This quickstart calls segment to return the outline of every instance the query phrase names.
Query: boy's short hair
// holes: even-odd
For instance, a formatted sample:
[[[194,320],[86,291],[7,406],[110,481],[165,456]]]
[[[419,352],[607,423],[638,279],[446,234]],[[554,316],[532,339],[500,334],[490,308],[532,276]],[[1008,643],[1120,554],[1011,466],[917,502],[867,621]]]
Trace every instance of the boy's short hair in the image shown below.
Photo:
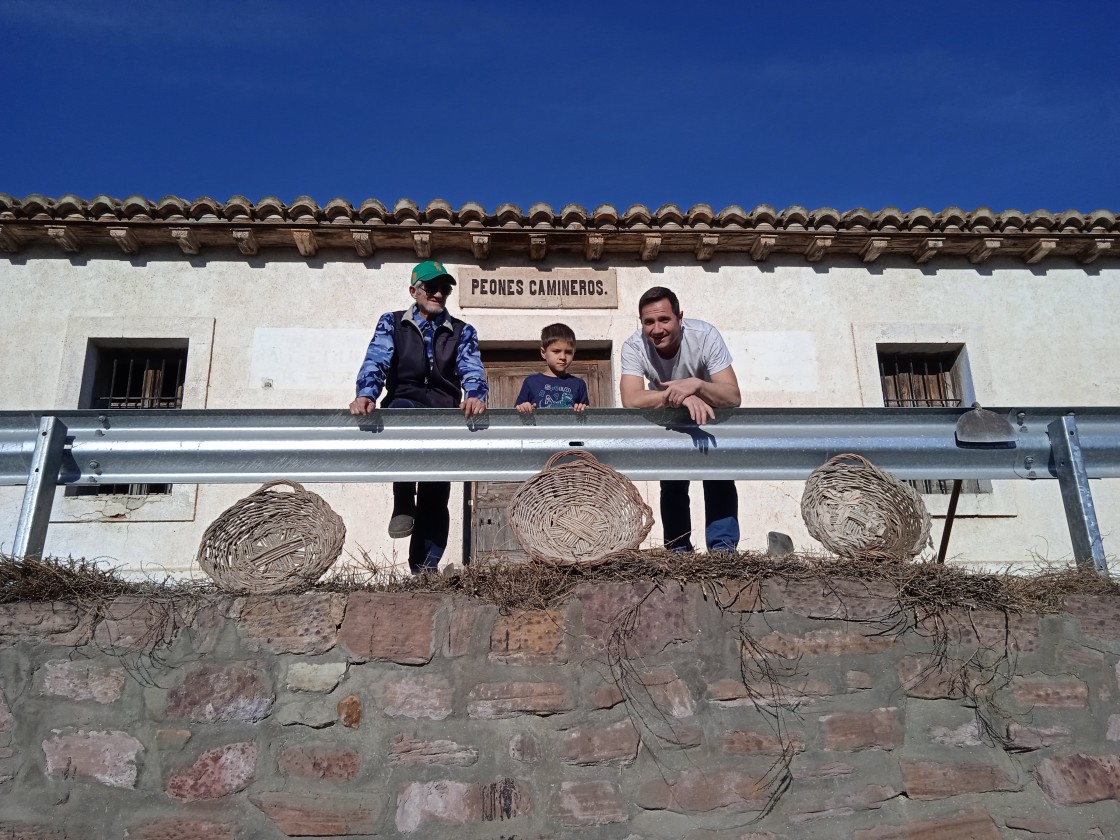
[[[638,304],[639,318],[642,311],[647,305],[662,300],[667,300],[671,307],[673,314],[680,318],[681,313],[679,301],[674,292],[665,287],[652,287],[645,292],[640,298]]]
[[[574,331],[568,326],[562,323],[554,323],[543,328],[541,332],[541,347],[546,348],[556,341],[567,341],[575,345],[576,339]]]

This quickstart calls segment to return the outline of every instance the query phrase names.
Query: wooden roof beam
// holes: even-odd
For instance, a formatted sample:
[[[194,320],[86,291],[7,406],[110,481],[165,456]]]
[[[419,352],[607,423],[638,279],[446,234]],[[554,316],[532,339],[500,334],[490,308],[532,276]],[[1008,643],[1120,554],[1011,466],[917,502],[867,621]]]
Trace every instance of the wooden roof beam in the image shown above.
[[[125,254],[134,255],[140,253],[140,244],[136,237],[130,229],[122,227],[113,227],[108,229],[110,235]]]
[[[0,251],[8,253],[17,253],[22,244],[22,239],[9,225],[0,225]]]
[[[750,257],[757,262],[761,262],[767,260],[773,247],[777,241],[777,236],[763,234],[756,237],[750,248]]]
[[[985,237],[978,242],[968,253],[969,262],[975,265],[984,263],[989,259],[999,250],[1002,245],[1002,240],[998,238],[989,238]]]
[[[1023,256],[1024,261],[1028,264],[1036,264],[1044,258],[1054,250],[1058,243],[1058,239],[1040,239],[1025,252]]]
[[[643,234],[640,255],[641,261],[652,261],[656,259],[660,250],[662,239],[661,234]]]
[[[421,260],[427,260],[431,258],[431,234],[426,231],[415,231],[412,233],[413,247],[417,258]]]
[[[813,236],[805,250],[804,255],[809,262],[819,262],[831,247],[834,241],[834,237],[828,236]]]
[[[316,238],[312,230],[297,229],[292,231],[292,236],[297,248],[302,256],[306,258],[310,258],[316,256],[318,249]]]
[[[67,253],[78,253],[80,250],[80,245],[72,230],[68,227],[62,226],[47,226],[48,235]]]
[[[491,238],[489,233],[474,233],[472,236],[472,253],[475,259],[480,261],[488,259],[490,252]]]
[[[884,237],[874,237],[869,239],[861,251],[859,256],[864,263],[871,263],[876,261],[887,249],[891,240]]]
[[[1076,257],[1078,262],[1083,265],[1091,263],[1101,256],[1105,255],[1111,250],[1112,244],[1109,240],[1103,239],[1096,239],[1080,249]]]
[[[191,256],[199,254],[200,250],[200,244],[192,229],[183,227],[185,228],[171,228],[170,235],[185,255]]]
[[[259,250],[259,243],[251,229],[236,229],[232,231],[232,235],[239,249],[243,254],[250,255],[256,255]]]
[[[541,260],[545,258],[548,249],[547,236],[543,235],[531,235],[529,244],[530,260]]]
[[[600,259],[604,253],[605,237],[601,234],[591,233],[586,235],[585,248],[585,259],[589,261],[594,261]]]
[[[375,251],[375,246],[371,232],[367,230],[356,229],[352,229],[351,232],[352,239],[356,253],[363,258],[371,257]]]

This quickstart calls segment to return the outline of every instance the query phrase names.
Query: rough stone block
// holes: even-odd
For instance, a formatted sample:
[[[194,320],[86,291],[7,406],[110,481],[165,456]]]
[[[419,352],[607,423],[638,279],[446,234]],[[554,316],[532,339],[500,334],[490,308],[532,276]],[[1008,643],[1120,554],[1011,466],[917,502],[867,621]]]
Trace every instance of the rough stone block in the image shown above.
[[[15,728],[15,720],[10,708],[7,704],[2,686],[0,686],[0,733],[10,731]]]
[[[335,689],[345,675],[348,667],[346,663],[328,663],[316,664],[300,662],[296,662],[289,665],[287,670],[286,687],[292,691],[327,693]]]
[[[902,745],[904,737],[904,730],[896,707],[887,707],[866,712],[829,714],[820,717],[819,721],[824,739],[824,749],[832,751],[855,751],[867,749],[891,750]]]
[[[805,809],[791,816],[790,823],[797,824],[822,820],[831,820],[852,815],[858,811],[877,810],[884,804],[899,796],[899,792],[890,786],[882,785],[869,785],[859,789],[836,794],[816,803],[806,802],[804,798],[799,799],[796,807]]]
[[[1009,829],[1026,832],[1032,835],[1058,835],[1069,838],[1068,827],[1056,821],[1041,817],[1021,816],[1010,816],[1004,819],[1005,824]]]
[[[1084,754],[1072,754],[1044,759],[1035,770],[1040,787],[1053,802],[1063,805],[1075,805],[1120,798],[1120,755],[1095,756]]]
[[[239,742],[208,750],[200,754],[194,763],[172,774],[166,786],[167,793],[174,799],[183,802],[217,799],[245,789],[254,778],[258,749],[255,742]]]
[[[1112,741],[1120,741],[1120,714],[1109,715],[1106,734],[1106,739]]]
[[[651,583],[582,584],[575,590],[575,597],[582,606],[584,630],[588,638],[586,646],[589,651],[602,650],[609,645],[616,646],[619,654],[625,658],[647,656],[661,651],[670,644],[693,641],[699,633],[694,589],[668,585],[662,589]],[[628,614],[633,620],[623,621]]]
[[[776,604],[771,596],[778,594],[774,587],[765,588],[760,580],[725,580],[716,584],[715,596],[718,606],[725,612],[737,613],[769,611],[779,609],[783,603],[779,597]]]
[[[820,629],[797,635],[774,632],[758,640],[757,646],[768,655],[790,659],[806,657],[874,654],[887,650],[895,644],[897,637],[886,635],[879,636],[835,629]],[[750,655],[750,651],[742,651],[745,655]]]
[[[67,840],[66,833],[62,829],[42,824],[20,823],[1,821],[0,826],[0,840]]]
[[[173,818],[147,822],[125,830],[125,840],[235,840],[234,830],[230,824],[203,820]]]
[[[1068,743],[1072,740],[1072,732],[1067,726],[1057,725],[1047,727],[1039,726],[1030,726],[1012,723],[1008,727],[1008,740],[1006,746],[1010,750],[1025,751],[1058,746]]]
[[[124,669],[84,660],[53,660],[45,663],[42,669],[40,691],[43,695],[61,697],[78,701],[92,700],[102,704],[112,703],[121,697],[126,678]]]
[[[352,654],[351,661],[389,661],[409,665],[423,665],[431,660],[435,649],[435,616],[444,599],[438,596],[423,594],[352,593],[349,597],[339,639]]]
[[[377,797],[367,794],[350,796],[337,794],[295,794],[287,792],[268,792],[249,795],[250,801],[267,816],[280,832],[288,836],[342,836],[374,834],[381,811]]]
[[[567,663],[565,614],[558,610],[526,610],[509,615],[499,616],[495,623],[491,634],[489,659],[514,665],[560,664]]]
[[[135,651],[150,651],[171,641],[175,629],[174,605],[138,596],[121,596],[112,601],[94,632],[93,639],[100,648],[112,652]]]
[[[476,748],[460,744],[450,740],[439,740],[429,741],[421,740],[402,734],[393,739],[390,745],[388,759],[391,766],[430,765],[455,766],[471,766],[477,762],[480,753]]]
[[[1109,641],[1120,639],[1120,597],[1105,595],[1071,595],[1066,597],[1064,602],[1066,610],[1076,618],[1083,633],[1094,638]]]
[[[919,622],[918,628],[925,634],[941,640],[948,644],[987,648],[1000,652],[1034,653],[1040,649],[1040,616],[1033,614],[1025,615],[992,610],[952,610]]]
[[[179,728],[160,728],[155,731],[155,744],[157,749],[166,751],[181,749],[192,737],[190,730]]]
[[[648,699],[661,714],[676,718],[691,717],[695,711],[695,705],[691,693],[683,680],[679,678],[675,670],[669,666],[638,672],[635,679],[638,685],[633,688],[634,698],[639,704]]]
[[[347,728],[358,728],[362,720],[362,703],[360,698],[356,695],[348,695],[340,700],[335,707],[338,714],[340,722]]]
[[[514,779],[503,778],[491,784],[471,784],[446,780],[430,782],[414,782],[404,787],[398,795],[395,821],[398,831],[411,833],[427,825],[438,824],[464,825],[470,823],[512,819],[528,812],[532,806],[529,791]]]
[[[564,781],[550,803],[549,818],[560,825],[573,827],[594,826],[625,822],[629,816],[617,784],[606,780]]]
[[[724,753],[737,756],[750,755],[765,755],[778,756],[786,754],[791,755],[804,752],[806,748],[804,737],[799,734],[785,734],[782,738],[772,732],[762,732],[742,730],[728,731],[722,738],[722,748]]]
[[[1040,673],[1025,676],[1012,678],[1011,690],[1014,697],[1020,702],[1030,706],[1059,707],[1084,707],[1088,705],[1088,686],[1082,681],[1073,676],[1053,677]]]
[[[338,719],[336,707],[326,698],[291,700],[278,704],[272,713],[272,721],[283,726],[305,726],[315,729],[323,729],[334,725]]]
[[[803,707],[833,695],[833,688],[823,681],[806,677],[797,676],[779,681],[758,680],[746,683],[741,679],[722,679],[709,683],[707,687],[707,698],[712,705],[726,708],[757,705],[764,707],[783,706],[793,704]]]
[[[582,688],[582,694],[584,698],[584,706],[591,709],[610,709],[623,702],[626,698],[620,687],[614,682],[592,677],[587,680]]]
[[[269,677],[258,664],[245,662],[222,665],[200,665],[180,673],[175,685],[169,690],[165,714],[169,718],[205,722],[230,721],[258,722],[270,714],[274,698]]]
[[[799,780],[824,779],[831,779],[836,777],[850,775],[855,772],[855,766],[845,762],[829,762],[822,764],[804,764],[800,758],[794,760],[791,770],[794,779]]]
[[[999,791],[1021,791],[1023,786],[1010,779],[997,765],[982,763],[957,764],[924,760],[905,760],[900,762],[907,795],[911,800],[935,800],[968,793],[983,793]]]
[[[1104,655],[1099,651],[1091,649],[1080,643],[1067,641],[1059,644],[1056,653],[1059,664],[1072,671],[1100,668],[1104,666]]]
[[[484,718],[500,718],[526,714],[545,716],[571,710],[573,705],[563,684],[548,682],[500,682],[479,684],[470,691],[468,702],[468,713],[471,717]]]
[[[358,773],[362,763],[359,753],[336,744],[324,743],[305,743],[282,747],[278,757],[278,769],[283,775],[336,781],[352,780]]]
[[[69,778],[81,778],[94,780],[111,787],[134,788],[137,778],[137,757],[143,750],[143,744],[137,739],[124,731],[70,731],[52,730],[52,737],[43,741],[42,746],[46,760],[46,771],[48,775],[59,775]]]
[[[59,602],[31,603],[27,602],[0,604],[0,636],[47,636],[73,630],[79,625],[80,613],[78,606]]]
[[[335,593],[306,593],[298,595],[284,595],[269,597],[249,597],[242,608],[238,629],[245,646],[252,651],[267,651],[272,653],[323,654],[335,646],[346,607],[346,596]]]
[[[385,684],[382,706],[383,713],[391,717],[424,718],[434,720],[442,720],[452,714],[454,694],[452,684],[443,677],[421,675],[404,677]]]
[[[674,720],[646,720],[648,732],[643,735],[643,740],[647,741],[653,750],[683,750],[698,746],[703,743],[704,731],[700,726],[693,724],[684,724]]]
[[[853,840],[1003,840],[1003,836],[988,813],[982,808],[976,806],[950,816],[934,819],[915,821],[900,825],[878,825],[869,829],[856,829],[853,834]]]
[[[978,746],[982,743],[977,723],[975,719],[954,728],[939,726],[930,727],[929,734],[931,741],[945,745],[962,747],[973,746]]]
[[[448,635],[443,648],[443,655],[450,658],[464,656],[473,650],[472,642],[476,639],[485,639],[490,637],[490,626],[497,614],[497,607],[474,599],[456,598],[451,601],[451,614]]]
[[[883,619],[900,612],[897,587],[886,582],[831,579],[810,581],[778,581],[777,585],[782,594],[786,609],[806,617],[821,619],[836,619],[861,621]]]
[[[524,732],[515,735],[510,739],[508,751],[511,758],[517,761],[527,763],[535,763],[540,761],[542,757],[542,750],[539,741],[531,734]]]
[[[873,679],[869,673],[862,671],[851,670],[846,672],[845,677],[845,684],[849,691],[858,691],[869,690],[874,687]]]
[[[640,743],[639,734],[628,719],[608,726],[598,727],[583,727],[560,731],[560,754],[564,763],[582,765],[610,765],[625,766],[630,764],[636,759]]]
[[[678,813],[706,812],[715,811],[738,812],[758,809],[765,804],[768,794],[766,780],[763,776],[728,770],[695,769],[676,773],[667,773],[661,778],[648,782],[640,787],[636,799],[638,805],[645,810],[667,810]]]
[[[896,661],[895,668],[903,688],[908,696],[921,699],[961,699],[975,691],[984,678],[977,670],[966,668],[958,668],[939,662],[936,658],[907,656]]]

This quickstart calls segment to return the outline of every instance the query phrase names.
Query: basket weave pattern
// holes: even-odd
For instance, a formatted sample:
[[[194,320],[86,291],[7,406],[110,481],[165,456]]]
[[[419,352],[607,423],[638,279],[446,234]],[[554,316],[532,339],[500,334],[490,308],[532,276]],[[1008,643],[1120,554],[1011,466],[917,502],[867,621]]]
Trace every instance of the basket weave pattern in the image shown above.
[[[923,500],[914,488],[875,466],[860,455],[848,453],[833,457],[809,476],[801,501],[802,516],[809,534],[837,556],[844,558],[890,559],[913,558],[928,545],[931,521]]]
[[[223,591],[243,594],[276,594],[298,589],[316,580],[331,566],[341,553],[346,531],[342,520],[323,498],[294,481],[276,480],[264,484],[256,491],[235,503],[214,520],[204,534],[196,558],[199,565]],[[271,488],[285,484],[295,492],[273,492]]]
[[[584,451],[570,450],[553,455],[540,473],[524,482],[515,493],[510,504],[510,522],[517,540],[532,559],[552,565],[595,566],[623,552],[636,549],[649,533],[653,523],[653,513],[630,480]],[[562,460],[573,456],[579,460],[558,464]]]

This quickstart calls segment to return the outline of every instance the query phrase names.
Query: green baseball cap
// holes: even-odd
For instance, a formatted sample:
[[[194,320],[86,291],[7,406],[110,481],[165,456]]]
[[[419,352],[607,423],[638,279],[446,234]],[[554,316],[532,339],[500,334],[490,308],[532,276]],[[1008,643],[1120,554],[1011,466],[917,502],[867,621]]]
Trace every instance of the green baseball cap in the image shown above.
[[[433,260],[428,260],[415,266],[411,275],[411,286],[414,287],[421,283],[428,282],[440,278],[445,278],[445,282],[455,285],[457,280],[447,271],[441,262]]]

